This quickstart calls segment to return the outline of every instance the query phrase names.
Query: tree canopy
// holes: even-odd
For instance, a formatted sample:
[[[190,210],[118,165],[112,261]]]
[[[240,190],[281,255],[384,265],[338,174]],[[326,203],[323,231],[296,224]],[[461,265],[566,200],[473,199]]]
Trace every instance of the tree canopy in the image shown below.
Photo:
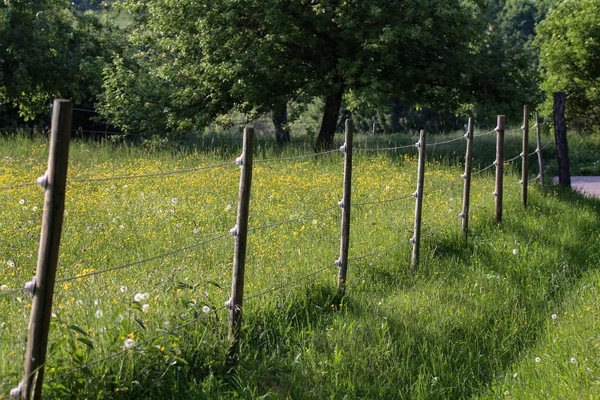
[[[587,130],[600,125],[600,4],[597,0],[581,0],[577,1],[564,1],[557,6],[538,27],[538,36],[537,40],[540,50],[540,62],[544,77],[542,87],[551,96],[552,92],[564,91],[567,95],[566,110],[567,117],[570,121],[582,123]]]

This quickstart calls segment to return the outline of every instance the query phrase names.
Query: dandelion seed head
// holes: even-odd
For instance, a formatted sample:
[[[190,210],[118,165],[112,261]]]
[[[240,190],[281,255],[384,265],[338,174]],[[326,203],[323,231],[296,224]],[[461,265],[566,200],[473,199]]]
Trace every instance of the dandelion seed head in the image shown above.
[[[128,286],[122,286],[121,285],[120,290],[122,293],[126,292],[128,288],[126,287]]]
[[[537,363],[541,362],[541,358],[540,357],[536,357],[535,360],[536,364]]]
[[[101,310],[97,310],[95,314],[96,318],[99,319],[103,317],[103,312]]]
[[[133,339],[129,338],[128,338],[124,340],[124,347],[126,348],[130,348],[134,346],[135,342]]]
[[[19,202],[19,204],[23,205],[25,202],[25,200],[24,199],[20,199]]]
[[[210,308],[208,305],[205,305],[202,309],[203,312],[206,313],[210,312],[211,309]]]
[[[551,318],[552,316],[552,319],[556,319],[557,318],[557,314],[552,314]]]
[[[573,356],[570,360],[570,362],[574,364],[577,363],[577,359],[574,357]]]
[[[145,313],[147,313],[149,311],[150,307],[150,305],[148,304],[144,304],[142,307],[142,311]]]
[[[519,254],[518,253],[518,250],[517,249],[513,249],[512,253],[515,255]]]
[[[15,266],[14,262],[12,260],[8,260],[7,263],[8,266],[12,268],[13,267]]]

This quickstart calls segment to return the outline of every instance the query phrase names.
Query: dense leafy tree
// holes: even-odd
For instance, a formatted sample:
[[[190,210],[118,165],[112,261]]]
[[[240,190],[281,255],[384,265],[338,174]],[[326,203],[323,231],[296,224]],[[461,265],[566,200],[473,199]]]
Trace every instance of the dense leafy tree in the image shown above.
[[[423,105],[456,104],[459,90],[451,89],[465,84],[473,40],[482,29],[474,18],[476,3],[459,0],[446,1],[386,0],[361,1],[255,0],[152,0],[126,2],[128,9],[138,17],[130,38],[136,50],[125,60],[117,61],[108,72],[103,111],[112,121],[125,123],[126,115],[117,116],[115,109],[124,110],[121,99],[127,103],[131,114],[142,114],[141,106],[153,115],[164,115],[154,125],[167,127],[173,131],[202,126],[220,113],[236,108],[248,113],[261,113],[278,109],[289,99],[302,100],[318,97],[324,98],[324,114],[317,146],[329,146],[332,142],[344,94],[359,98],[368,97],[383,99],[390,95],[400,95],[411,100],[417,99]],[[115,77],[121,73],[130,75],[130,79],[121,85]],[[168,94],[159,95],[165,86],[169,87]],[[130,99],[123,98],[129,92]]]
[[[0,107],[7,111],[17,108],[20,116],[26,119],[31,119],[40,114],[47,115],[49,101],[54,97],[67,97],[79,104],[91,104],[101,87],[103,62],[117,45],[113,37],[106,32],[99,19],[90,12],[79,14],[74,13],[70,3],[62,0],[11,0],[0,3]]]
[[[548,93],[563,91],[567,93],[566,113],[569,120],[583,123],[587,129],[600,126],[600,3],[596,0],[581,0],[577,1],[564,1],[557,6],[538,27],[538,33],[537,42],[540,48],[540,62],[544,74],[543,89]]]

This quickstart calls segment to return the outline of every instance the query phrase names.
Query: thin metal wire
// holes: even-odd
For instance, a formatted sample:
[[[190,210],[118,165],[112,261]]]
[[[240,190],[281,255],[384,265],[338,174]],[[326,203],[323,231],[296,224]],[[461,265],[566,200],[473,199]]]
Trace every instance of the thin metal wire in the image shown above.
[[[290,157],[283,158],[265,159],[255,160],[252,162],[257,163],[262,163],[280,161],[284,161],[301,159],[314,157],[328,154],[336,152],[340,152],[338,151],[340,150],[336,149],[335,150],[331,150],[319,153]]]
[[[92,272],[62,279],[56,280],[56,284],[59,284],[71,281],[89,277],[99,275],[117,270],[124,269],[134,266],[170,256],[176,254],[181,253],[186,251],[218,240],[230,235],[229,232],[198,243],[155,256],[148,258],[117,266],[109,268],[104,270]]]
[[[396,198],[385,200],[380,200],[368,202],[364,202],[352,203],[352,206],[374,205],[375,205],[392,202],[399,201],[414,197],[413,194],[409,194],[411,195],[408,195]]]
[[[450,143],[461,140],[465,140],[466,139],[462,134],[461,136],[456,138],[440,142],[436,142],[429,144],[427,144],[427,147],[432,146],[441,145]]]
[[[67,182],[72,183],[83,183],[88,182],[107,181],[129,179],[134,179],[150,177],[165,176],[184,173],[193,172],[202,170],[213,169],[219,167],[230,165],[234,165],[237,163],[234,161],[232,162],[228,162],[216,164],[200,167],[177,170],[145,174],[135,175],[129,175],[109,177],[99,178],[82,178],[72,179]]]
[[[283,225],[287,223],[293,222],[312,217],[317,215],[322,214],[335,209],[340,208],[337,206],[333,206],[326,209],[321,210],[310,214],[303,215],[299,217],[280,222],[274,223],[272,224],[255,227],[249,228],[248,231],[252,231],[265,229],[279,226]]]
[[[356,151],[387,151],[403,149],[408,148],[414,148],[416,144],[413,144],[409,145],[395,147],[381,148],[356,148],[352,150]]]
[[[11,295],[22,292],[26,289],[22,288],[20,289],[11,289],[4,291],[3,290],[0,294],[0,298],[9,296],[10,295]]]
[[[10,190],[23,187],[28,187],[37,185],[37,183],[33,182],[31,183],[23,183],[19,184],[11,185],[0,187],[0,190]]]
[[[472,176],[480,174],[489,169],[494,167],[496,165],[495,162],[488,166],[478,171],[474,172],[472,172]]]
[[[475,134],[474,133],[473,137],[480,137],[491,134],[496,132],[495,128],[494,130],[492,130],[487,132]]]
[[[427,190],[427,193],[430,193],[438,191],[444,189],[453,185],[463,179],[464,178],[460,177],[458,178],[453,180],[445,184]]]
[[[522,153],[518,155],[517,156],[512,158],[508,160],[505,160],[504,163],[508,163],[507,164],[512,162],[522,157]]]

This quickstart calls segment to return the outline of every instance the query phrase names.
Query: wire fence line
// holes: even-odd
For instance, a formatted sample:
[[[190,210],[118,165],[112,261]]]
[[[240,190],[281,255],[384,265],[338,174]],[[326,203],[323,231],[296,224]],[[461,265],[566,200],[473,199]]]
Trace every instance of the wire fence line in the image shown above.
[[[209,314],[199,316],[151,338],[130,346],[126,344],[118,351],[87,364],[74,368],[69,371],[49,379],[45,383],[50,383],[114,358],[152,342],[159,338],[173,333],[189,325],[209,316]],[[144,259],[124,264],[99,271],[95,271],[58,280],[54,283],[58,284],[103,274],[113,271],[125,269],[180,253],[223,238],[229,236],[230,232],[206,240],[195,244]],[[228,162],[201,167],[147,174],[100,178],[85,178],[72,180],[69,182],[81,182],[104,181],[116,179],[122,179],[161,176],[207,169],[242,163],[238,161]],[[297,284],[330,269],[336,265],[341,265],[336,261],[306,274],[265,290],[254,295],[248,296],[244,300],[252,300]],[[339,206],[332,206],[325,209],[276,223],[249,228],[248,231],[262,230],[313,217],[336,209]],[[403,241],[390,247],[347,259],[348,262],[355,262],[370,257],[377,256],[395,249],[408,245],[411,241]],[[290,157],[255,160],[256,163],[262,163],[300,159],[333,153],[339,150],[332,150],[319,153]],[[436,225],[420,237],[426,238],[439,231],[459,218],[465,218],[462,214],[452,216],[452,217]],[[414,194],[404,196],[393,199],[354,203],[354,205],[376,205],[412,198]],[[455,184],[460,181],[462,177],[428,190],[427,193],[438,191]],[[464,136],[431,144],[430,146],[441,145],[464,139]],[[400,148],[415,147],[413,145],[384,149],[361,149],[367,151],[396,150]],[[23,291],[23,289],[15,289],[1,293],[0,297],[6,296]],[[215,313],[229,307],[210,308]],[[521,154],[504,162],[509,163],[524,155]],[[473,174],[480,173],[495,165],[495,163],[479,171]],[[448,214],[454,214],[457,210],[451,210]],[[536,154],[540,149],[536,149],[531,155]],[[483,204],[490,200],[486,199],[479,204]],[[475,209],[481,205],[478,204],[470,209]],[[539,175],[531,180],[539,179]],[[507,132],[513,132],[519,129],[515,129]],[[24,184],[28,186],[36,184]]]
[[[154,256],[140,260],[124,264],[99,271],[95,271],[66,278],[56,280],[56,284],[66,283],[67,282],[104,274],[110,272],[118,270],[125,269],[142,264],[156,260],[161,259],[184,252],[221,239],[230,235],[230,233],[225,233],[198,243]]]
[[[393,147],[381,148],[363,148],[357,147],[352,150],[356,151],[372,152],[383,151],[393,151],[403,149],[411,148],[415,148],[415,144],[410,144],[412,145],[406,145]]]
[[[7,289],[1,292],[0,293],[0,298],[10,296],[15,294],[24,292],[25,289],[23,288],[19,288],[21,289]]]
[[[405,196],[389,199],[383,200],[379,200],[363,202],[353,202],[352,205],[353,207],[356,206],[372,205],[376,205],[394,202],[412,198],[414,197],[414,194],[410,194]]]

